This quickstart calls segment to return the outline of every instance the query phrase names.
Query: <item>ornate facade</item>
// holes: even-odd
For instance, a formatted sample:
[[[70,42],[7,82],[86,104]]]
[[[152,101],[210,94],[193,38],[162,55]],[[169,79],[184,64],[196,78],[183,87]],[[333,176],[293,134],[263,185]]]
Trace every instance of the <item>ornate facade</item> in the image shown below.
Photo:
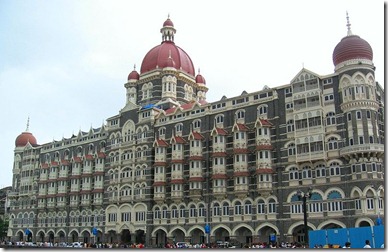
[[[139,74],[134,68],[124,85],[126,92],[126,104],[117,114],[107,119],[106,124],[58,141],[42,144],[27,130],[17,137],[15,144],[12,189],[8,196],[10,203],[10,223],[8,235],[12,241],[26,240],[60,242],[84,241],[89,242],[145,243],[150,247],[174,241],[200,242],[235,241],[246,243],[268,241],[270,237],[276,237],[277,241],[304,241],[303,208],[298,192],[310,192],[307,202],[308,228],[312,230],[347,227],[372,226],[378,216],[384,216],[384,90],[375,79],[372,48],[367,42],[351,32],[349,23],[347,35],[338,43],[333,53],[334,73],[322,76],[304,68],[286,85],[261,90],[213,102],[206,102],[207,87],[205,79],[200,73],[196,74],[190,56],[173,42],[176,30],[168,17],[161,30],[163,42],[151,49],[144,57]]]

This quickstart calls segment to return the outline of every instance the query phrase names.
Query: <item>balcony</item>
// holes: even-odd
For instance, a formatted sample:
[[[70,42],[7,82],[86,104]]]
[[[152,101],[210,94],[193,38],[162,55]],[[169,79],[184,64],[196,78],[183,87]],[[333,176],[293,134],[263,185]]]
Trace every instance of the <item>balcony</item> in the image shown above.
[[[340,150],[340,155],[343,156],[347,156],[349,157],[355,154],[361,153],[368,154],[372,154],[377,153],[378,155],[376,156],[381,157],[384,155],[384,145],[382,144],[364,144],[362,145],[357,145],[349,146],[345,147]]]

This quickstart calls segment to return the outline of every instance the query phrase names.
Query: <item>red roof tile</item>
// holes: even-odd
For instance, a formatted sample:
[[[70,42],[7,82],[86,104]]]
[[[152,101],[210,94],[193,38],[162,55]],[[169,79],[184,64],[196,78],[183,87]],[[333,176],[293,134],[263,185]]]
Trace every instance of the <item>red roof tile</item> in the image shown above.
[[[156,181],[158,182],[154,182],[153,186],[162,186],[166,185],[166,182],[162,181]]]
[[[270,168],[259,168],[261,169],[256,169],[256,174],[272,174],[273,172],[274,171]]]
[[[270,144],[260,144],[256,146],[256,150],[272,150],[273,148],[274,147]]]
[[[212,179],[227,179],[227,175],[225,174],[213,174],[212,177]]]
[[[202,177],[190,177],[189,180],[189,182],[200,182],[204,181],[204,178]]]
[[[175,141],[175,143],[182,144],[186,143],[185,139],[180,136],[174,136],[173,138]]]
[[[156,146],[163,147],[168,147],[169,145],[165,140],[161,139],[156,139],[155,142]]]
[[[234,150],[233,148],[233,153],[236,154],[245,154],[249,153],[249,150],[246,148],[235,148]]]
[[[228,135],[228,133],[225,129],[216,127],[216,131],[218,135],[224,135],[222,136]]]
[[[105,158],[106,156],[106,154],[102,152],[98,152],[98,157],[101,158]]]
[[[262,126],[270,126],[268,127],[272,126],[272,122],[271,124],[267,119],[260,119],[260,122]]]
[[[226,157],[227,155],[227,153],[225,152],[214,152],[210,155],[213,157]]]
[[[249,176],[250,175],[248,171],[242,171],[238,172],[234,172],[233,176],[238,177],[245,176]]]
[[[250,129],[244,124],[237,123],[238,130],[241,131],[247,131]]]
[[[193,132],[192,130],[191,134],[195,140],[201,140],[205,138],[198,132],[194,131]]]
[[[184,179],[173,179],[173,181],[172,179],[170,183],[173,184],[183,184],[184,183]]]

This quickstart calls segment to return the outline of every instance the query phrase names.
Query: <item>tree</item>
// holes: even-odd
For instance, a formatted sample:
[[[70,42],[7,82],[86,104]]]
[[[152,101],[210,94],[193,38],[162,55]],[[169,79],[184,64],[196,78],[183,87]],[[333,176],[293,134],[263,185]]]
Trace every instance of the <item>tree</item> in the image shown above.
[[[5,239],[7,236],[8,229],[9,225],[9,221],[7,220],[2,219],[4,218],[0,218],[0,240],[5,240]]]

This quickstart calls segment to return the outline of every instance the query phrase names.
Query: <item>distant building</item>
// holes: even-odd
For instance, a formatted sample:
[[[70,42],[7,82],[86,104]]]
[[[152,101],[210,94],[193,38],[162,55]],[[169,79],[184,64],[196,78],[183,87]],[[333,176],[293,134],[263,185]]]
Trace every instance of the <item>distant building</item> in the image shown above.
[[[139,74],[134,68],[124,85],[126,92],[126,103],[117,114],[107,119],[107,123],[62,140],[39,144],[28,129],[17,137],[15,142],[12,189],[8,196],[10,200],[10,223],[8,234],[13,241],[24,240],[60,242],[69,241],[125,243],[142,242],[149,246],[163,245],[168,241],[184,241],[194,243],[224,241],[247,243],[275,241],[304,242],[303,206],[298,193],[311,191],[307,200],[308,228],[312,230],[347,227],[373,226],[378,215],[384,217],[384,91],[375,78],[372,49],[366,40],[352,34],[348,21],[348,33],[333,50],[334,73],[322,76],[304,68],[293,77],[289,84],[276,87],[266,87],[262,90],[212,102],[205,101],[208,88],[204,76],[195,72],[194,64],[188,54],[174,42],[176,30],[169,17],[161,27],[162,43],[152,48],[144,57]]]

